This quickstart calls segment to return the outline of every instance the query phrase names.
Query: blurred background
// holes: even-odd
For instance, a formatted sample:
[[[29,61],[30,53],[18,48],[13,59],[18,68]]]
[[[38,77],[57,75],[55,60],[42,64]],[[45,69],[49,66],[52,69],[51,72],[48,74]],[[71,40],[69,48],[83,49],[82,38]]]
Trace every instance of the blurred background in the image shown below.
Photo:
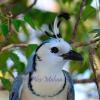
[[[100,0],[47,0],[37,0],[35,3],[35,0],[0,0],[0,100],[9,100],[9,92],[11,89],[13,79],[19,74],[23,73],[25,68],[27,65],[27,60],[30,56],[32,53],[40,43],[48,38],[41,30],[43,29],[44,25],[49,24],[53,25],[51,24],[54,20],[56,15],[61,12],[68,12],[70,15],[70,20],[68,21],[63,20],[60,27],[60,31],[62,35],[62,36],[66,41],[71,42],[73,41],[72,46],[75,50],[81,53],[84,58],[84,62],[71,62],[71,64],[70,68],[68,68],[69,72],[72,74],[72,78],[75,80],[81,80],[86,79],[90,80],[94,78],[94,74],[91,67],[89,56],[89,48],[93,48],[94,51],[93,56],[93,60],[95,61],[95,65],[94,66],[96,70],[96,76],[97,76],[99,80],[100,72],[100,41],[93,42],[93,43],[89,41],[95,41],[95,39],[100,40]],[[88,81],[90,82],[82,83],[75,83],[75,100],[99,100],[97,89],[95,84],[96,83]],[[79,24],[77,30],[76,35],[74,38],[73,36],[75,24],[79,15],[80,8],[82,5],[80,4],[85,1],[81,15]],[[90,45],[84,46],[76,46],[81,43],[81,44],[85,44],[90,43]]]

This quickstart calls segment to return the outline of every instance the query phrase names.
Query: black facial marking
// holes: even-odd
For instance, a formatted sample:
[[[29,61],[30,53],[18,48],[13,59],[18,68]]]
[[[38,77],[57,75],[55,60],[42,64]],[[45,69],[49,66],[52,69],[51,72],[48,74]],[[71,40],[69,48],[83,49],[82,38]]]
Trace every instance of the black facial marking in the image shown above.
[[[32,62],[33,71],[36,71],[36,62],[37,52],[42,46],[43,45],[46,43],[48,43],[48,39],[47,41],[42,42],[37,48],[35,52],[35,55],[33,57],[33,64]]]
[[[61,33],[57,34],[57,37],[61,38],[61,34],[59,34]]]
[[[36,71],[36,53],[33,58],[33,64],[32,62],[33,71]]]
[[[49,30],[53,31],[52,30],[53,22],[52,23],[47,26],[49,26]]]
[[[49,32],[45,31],[45,33],[48,37],[52,37],[52,36]]]
[[[60,50],[56,47],[52,47],[51,50],[52,53],[58,53],[59,51]]]
[[[42,61],[42,58],[41,60],[40,56],[37,55],[37,59],[40,61]]]
[[[66,19],[67,21],[70,17],[70,15],[68,13],[64,12],[63,12],[57,17],[61,18],[62,17]]]
[[[56,37],[61,38],[61,34],[60,33],[58,34],[56,35],[58,36],[54,35],[53,34],[53,38],[58,38]]]
[[[28,86],[28,88],[32,91],[33,91],[31,82],[32,80],[32,76],[31,78],[32,74],[30,71],[29,75]]]
[[[58,23],[57,24],[58,29],[59,28],[61,21],[60,19]]]

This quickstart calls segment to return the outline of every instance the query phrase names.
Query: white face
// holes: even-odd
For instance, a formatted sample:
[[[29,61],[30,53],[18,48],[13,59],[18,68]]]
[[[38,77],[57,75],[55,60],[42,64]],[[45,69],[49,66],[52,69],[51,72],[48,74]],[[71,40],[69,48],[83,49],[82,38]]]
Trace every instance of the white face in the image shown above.
[[[70,43],[68,43],[62,39],[60,38],[58,39],[52,39],[46,43],[44,44],[38,49],[37,54],[41,60],[42,61],[48,64],[53,64],[53,65],[57,64],[63,66],[61,65],[66,64],[64,63],[69,60],[62,59],[64,58],[60,55],[66,54],[71,50],[71,46],[68,44]]]

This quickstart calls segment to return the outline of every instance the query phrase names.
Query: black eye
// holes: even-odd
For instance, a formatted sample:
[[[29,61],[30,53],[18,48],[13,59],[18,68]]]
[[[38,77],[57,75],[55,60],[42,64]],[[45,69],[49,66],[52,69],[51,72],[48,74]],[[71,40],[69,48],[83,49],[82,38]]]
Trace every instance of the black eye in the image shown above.
[[[51,50],[52,53],[58,53],[59,51],[57,47],[52,47]]]

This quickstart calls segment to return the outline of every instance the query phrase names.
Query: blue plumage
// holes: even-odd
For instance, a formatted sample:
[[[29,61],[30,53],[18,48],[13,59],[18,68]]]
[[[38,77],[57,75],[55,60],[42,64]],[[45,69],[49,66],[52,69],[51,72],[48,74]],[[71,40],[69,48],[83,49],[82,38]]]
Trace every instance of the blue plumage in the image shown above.
[[[22,76],[19,76],[14,80],[11,93],[9,97],[9,100],[20,100],[19,95],[20,92],[18,91],[20,91],[23,80]]]

